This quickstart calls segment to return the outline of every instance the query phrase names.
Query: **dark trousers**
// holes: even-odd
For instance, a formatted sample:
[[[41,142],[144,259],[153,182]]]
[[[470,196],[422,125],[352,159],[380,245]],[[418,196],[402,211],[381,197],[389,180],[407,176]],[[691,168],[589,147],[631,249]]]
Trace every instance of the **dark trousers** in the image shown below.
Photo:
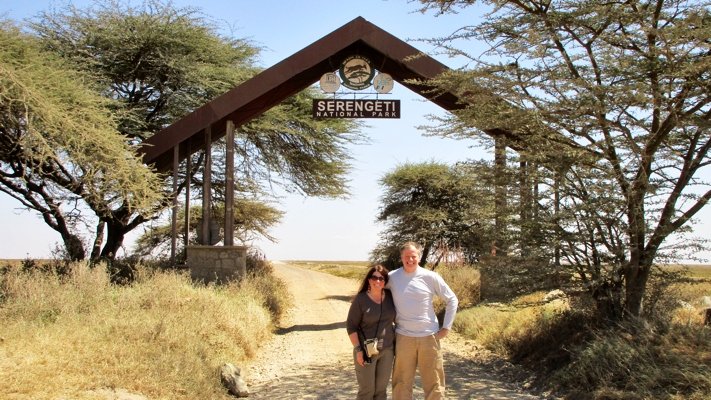
[[[370,364],[367,364],[362,367],[357,364],[355,350],[353,356],[358,387],[357,400],[386,400],[387,396],[387,389],[390,381],[393,365],[394,355],[394,351],[393,347],[381,349],[379,354],[373,357]]]

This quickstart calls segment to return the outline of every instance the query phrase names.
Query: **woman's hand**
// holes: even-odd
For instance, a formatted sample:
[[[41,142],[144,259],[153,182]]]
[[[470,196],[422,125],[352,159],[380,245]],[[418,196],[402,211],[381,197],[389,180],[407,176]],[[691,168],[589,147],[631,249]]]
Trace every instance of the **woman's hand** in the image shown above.
[[[356,352],[356,361],[362,368],[365,364],[363,350]]]

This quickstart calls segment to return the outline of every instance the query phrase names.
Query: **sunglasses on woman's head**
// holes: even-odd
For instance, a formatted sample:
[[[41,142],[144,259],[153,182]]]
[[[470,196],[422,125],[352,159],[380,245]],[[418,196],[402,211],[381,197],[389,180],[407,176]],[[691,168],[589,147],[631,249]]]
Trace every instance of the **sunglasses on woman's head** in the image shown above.
[[[372,276],[368,279],[372,280],[379,281],[385,281],[385,278],[381,276]]]

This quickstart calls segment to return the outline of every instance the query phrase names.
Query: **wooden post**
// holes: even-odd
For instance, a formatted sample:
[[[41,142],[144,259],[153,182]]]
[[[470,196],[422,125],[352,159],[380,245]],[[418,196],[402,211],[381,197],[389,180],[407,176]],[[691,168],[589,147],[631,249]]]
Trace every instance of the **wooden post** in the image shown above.
[[[225,194],[225,212],[224,235],[224,246],[232,246],[234,243],[234,162],[234,143],[235,127],[233,121],[227,121],[226,126],[226,166],[225,177],[226,181]]]
[[[210,219],[211,197],[211,170],[212,166],[211,159],[211,127],[209,126],[204,129],[204,145],[205,157],[203,173],[203,202],[201,234],[202,232],[202,245],[210,245],[210,225],[209,223]]]
[[[192,166],[191,162],[192,160],[191,156],[192,156],[190,141],[191,140],[187,140],[185,146],[186,144],[186,166],[185,189],[185,205],[184,228],[184,248],[186,252],[189,244],[190,224],[190,201]]]
[[[177,244],[177,222],[178,200],[178,195],[177,191],[178,187],[177,181],[178,179],[179,157],[179,143],[174,146],[173,157],[173,177],[172,190],[173,196],[171,222],[171,254],[170,259],[173,266],[176,262]]]

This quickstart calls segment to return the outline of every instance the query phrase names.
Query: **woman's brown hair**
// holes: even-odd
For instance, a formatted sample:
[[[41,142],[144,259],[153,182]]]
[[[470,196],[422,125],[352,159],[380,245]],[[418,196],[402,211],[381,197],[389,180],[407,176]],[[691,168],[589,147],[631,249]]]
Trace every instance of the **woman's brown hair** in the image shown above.
[[[365,292],[370,289],[370,279],[375,272],[379,272],[383,276],[385,280],[385,284],[386,286],[389,280],[388,271],[385,267],[380,264],[377,264],[370,267],[368,271],[361,283],[359,289],[357,293]]]

